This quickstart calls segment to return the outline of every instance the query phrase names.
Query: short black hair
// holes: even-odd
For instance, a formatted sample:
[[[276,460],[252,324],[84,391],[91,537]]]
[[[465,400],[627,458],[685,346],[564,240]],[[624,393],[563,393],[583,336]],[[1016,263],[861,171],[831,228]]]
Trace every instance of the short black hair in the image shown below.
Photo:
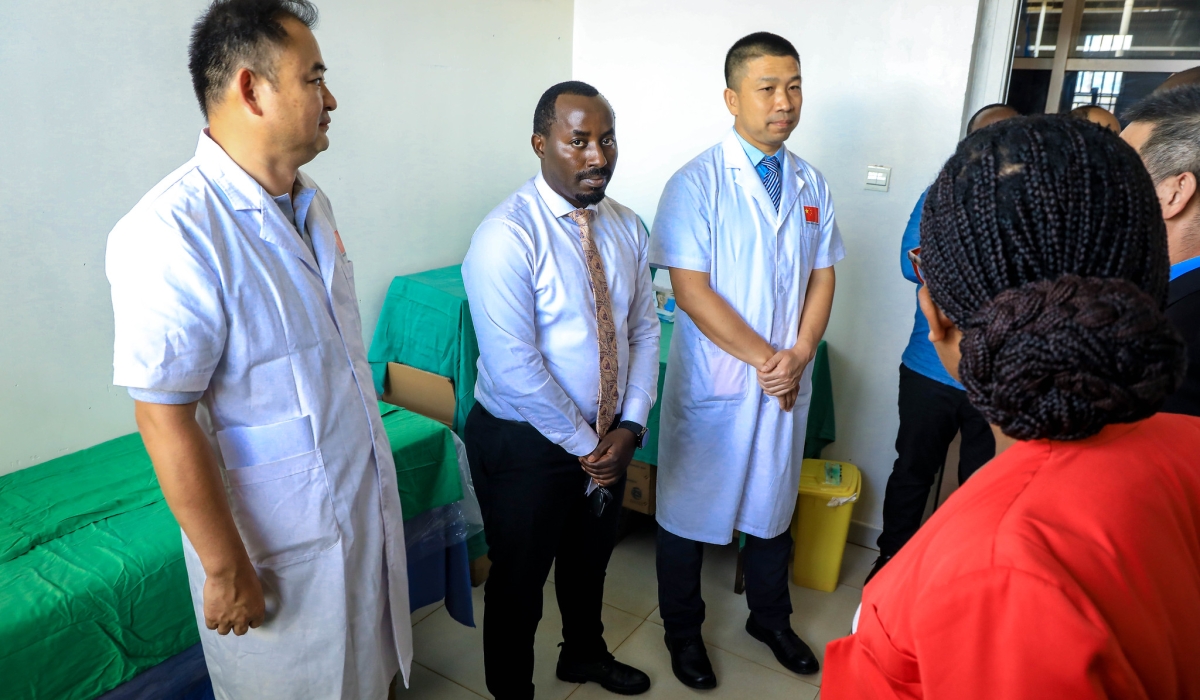
[[[585,97],[593,97],[600,96],[599,90],[589,84],[579,81],[565,81],[552,86],[543,93],[536,106],[533,119],[533,132],[547,137],[556,118],[556,101],[560,95],[573,95]]]
[[[727,88],[736,89],[735,78],[746,62],[764,56],[782,57],[787,56],[794,58],[800,65],[800,57],[793,44],[783,37],[767,32],[756,32],[743,37],[734,43],[725,56],[724,73]]]
[[[959,374],[971,403],[1006,435],[1021,440],[1043,439],[1078,440],[1097,434],[1106,424],[1138,421],[1155,413],[1182,380],[1186,361],[1183,341],[1165,314],[1169,265],[1166,233],[1155,189],[1137,153],[1107,128],[1087,121],[1043,115],[1008,119],[980,130],[962,141],[930,189],[922,212],[920,240],[923,276],[933,301],[962,331]]]
[[[1011,106],[1003,103],[992,103],[981,108],[974,113],[968,121],[967,126],[967,133],[970,134],[976,130],[976,123],[981,116],[990,111],[1001,108],[1011,110],[1016,114],[1017,110]]]
[[[1145,122],[1152,124],[1153,128],[1149,137],[1140,149],[1140,154],[1155,183],[1186,172],[1192,172],[1200,181],[1200,85],[1185,85],[1160,92],[1153,93],[1129,109],[1124,115],[1126,123]]]
[[[311,29],[317,24],[318,10],[309,0],[214,0],[193,26],[189,51],[189,68],[195,93],[203,114],[207,119],[209,106],[218,103],[225,87],[239,69],[246,66],[274,81],[274,56],[271,50],[281,45],[288,35],[280,20],[290,16]]]

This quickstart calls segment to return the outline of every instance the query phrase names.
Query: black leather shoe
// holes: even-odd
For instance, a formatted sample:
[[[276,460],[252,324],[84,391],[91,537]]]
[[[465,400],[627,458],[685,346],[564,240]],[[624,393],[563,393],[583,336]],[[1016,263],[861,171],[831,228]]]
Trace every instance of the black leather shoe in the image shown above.
[[[812,651],[790,628],[782,631],[774,631],[766,629],[756,622],[752,614],[747,620],[746,629],[751,636],[767,645],[772,651],[777,660],[786,668],[795,673],[805,675],[816,673],[820,667],[819,663]]]
[[[877,558],[870,571],[864,581],[864,586],[875,577],[878,573],[890,560],[895,555],[881,553]]]
[[[704,643],[700,635],[675,639],[666,634],[665,641],[670,653],[674,675],[686,686],[697,689],[711,689],[716,687],[717,683]]]
[[[587,663],[576,663],[566,662],[560,657],[556,671],[557,677],[564,682],[573,683],[595,682],[608,691],[623,695],[636,695],[646,692],[650,686],[650,679],[646,674],[639,670],[610,658],[602,661]]]

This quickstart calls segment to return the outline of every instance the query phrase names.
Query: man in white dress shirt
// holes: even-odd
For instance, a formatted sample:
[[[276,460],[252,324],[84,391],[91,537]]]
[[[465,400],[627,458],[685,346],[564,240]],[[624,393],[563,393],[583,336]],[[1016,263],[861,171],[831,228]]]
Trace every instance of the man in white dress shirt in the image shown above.
[[[575,81],[554,85],[542,96],[535,111],[532,147],[542,162],[541,171],[490,213],[475,232],[462,270],[480,348],[477,403],[467,419],[465,435],[469,461],[483,512],[492,565],[485,596],[484,645],[487,686],[498,700],[533,699],[533,640],[542,612],[543,590],[551,565],[556,563],[555,588],[563,622],[563,643],[556,671],[561,680],[578,683],[591,681],[619,694],[639,694],[650,688],[647,675],[612,658],[602,636],[601,610],[605,571],[614,544],[626,469],[641,438],[657,389],[659,331],[647,258],[648,236],[634,212],[604,196],[617,159],[613,111],[594,87]]]

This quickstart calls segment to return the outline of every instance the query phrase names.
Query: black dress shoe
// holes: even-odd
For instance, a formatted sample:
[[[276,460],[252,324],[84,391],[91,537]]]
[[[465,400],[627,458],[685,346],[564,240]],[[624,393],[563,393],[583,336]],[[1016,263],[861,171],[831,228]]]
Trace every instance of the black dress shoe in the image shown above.
[[[639,670],[610,658],[605,660],[588,663],[566,662],[560,657],[556,671],[557,677],[564,682],[573,683],[596,682],[608,691],[623,695],[636,695],[646,692],[650,686],[650,679],[646,674]]]
[[[798,674],[806,675],[816,673],[820,668],[819,663],[812,651],[790,628],[782,631],[774,631],[766,629],[755,621],[752,613],[746,624],[746,630],[754,638],[768,645],[776,658],[785,668]]]
[[[717,682],[702,639],[700,635],[675,639],[666,634],[665,641],[670,653],[674,675],[686,686],[697,689],[711,689],[716,687]]]
[[[887,564],[894,555],[881,553],[877,558],[870,571],[864,581],[864,586],[875,577],[880,570]]]

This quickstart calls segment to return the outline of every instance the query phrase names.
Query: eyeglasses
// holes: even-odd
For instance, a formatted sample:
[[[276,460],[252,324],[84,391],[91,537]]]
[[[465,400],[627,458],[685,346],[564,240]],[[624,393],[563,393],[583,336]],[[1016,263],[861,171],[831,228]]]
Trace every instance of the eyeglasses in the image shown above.
[[[921,246],[908,250],[907,255],[919,283],[923,285],[926,284],[921,271],[921,265],[922,265],[920,256]]]

